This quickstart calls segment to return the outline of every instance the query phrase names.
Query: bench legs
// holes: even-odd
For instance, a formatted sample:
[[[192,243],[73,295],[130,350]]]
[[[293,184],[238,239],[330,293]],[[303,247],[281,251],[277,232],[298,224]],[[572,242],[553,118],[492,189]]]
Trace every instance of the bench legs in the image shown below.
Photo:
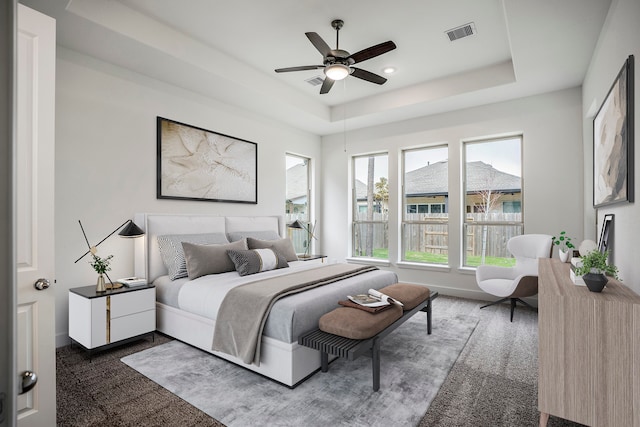
[[[347,357],[352,360],[363,354],[371,355],[372,362],[373,390],[377,392],[380,387],[380,348],[382,338],[396,327],[392,327],[389,331],[381,333],[380,335],[368,340],[364,340],[360,343],[355,342],[358,340],[347,340],[347,341],[356,343],[360,350],[348,356],[342,354],[342,357]],[[432,292],[426,305],[420,309],[416,308],[412,309],[426,312],[427,318],[427,331],[429,335],[432,333],[432,300],[438,297],[438,292]],[[328,360],[329,352],[322,350],[328,347],[318,347],[312,344],[305,344],[303,337],[299,343],[321,351],[321,372],[328,372]],[[318,338],[314,344],[323,341],[324,338]],[[306,335],[316,334],[321,331],[318,330]],[[410,317],[415,311],[404,315]],[[398,325],[404,322],[401,317],[401,322],[396,322]],[[341,353],[334,353],[337,355]],[[332,335],[324,333],[326,335]]]
[[[373,391],[378,391],[380,387],[380,339],[375,339],[373,343],[372,350],[372,360],[373,382]]]

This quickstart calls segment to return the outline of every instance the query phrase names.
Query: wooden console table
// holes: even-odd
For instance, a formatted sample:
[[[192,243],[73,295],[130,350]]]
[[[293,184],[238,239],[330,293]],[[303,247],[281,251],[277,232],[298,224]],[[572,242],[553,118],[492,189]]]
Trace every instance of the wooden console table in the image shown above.
[[[640,426],[640,296],[616,280],[611,279],[602,293],[592,293],[584,286],[576,286],[570,279],[569,271],[570,265],[555,259],[539,259],[539,294],[538,298],[539,350],[538,408],[540,412],[540,426],[545,426],[550,415],[592,426]]]

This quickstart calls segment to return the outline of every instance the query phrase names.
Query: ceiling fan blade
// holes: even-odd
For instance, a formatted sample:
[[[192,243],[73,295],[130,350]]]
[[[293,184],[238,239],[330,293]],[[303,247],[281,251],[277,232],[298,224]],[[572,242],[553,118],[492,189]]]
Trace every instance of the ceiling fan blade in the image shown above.
[[[299,71],[310,70],[323,69],[325,65],[311,65],[307,66],[300,66],[276,69],[275,72],[279,73],[286,72]]]
[[[327,44],[317,33],[313,32],[304,33],[310,41],[325,58],[330,53],[331,49]]]
[[[365,49],[355,53],[350,56],[354,61],[354,63],[358,63],[386,53],[396,48],[395,43],[391,41],[387,41],[371,47]]]
[[[367,81],[381,85],[385,83],[387,79],[383,77],[368,71],[354,67],[350,68],[354,71],[350,74],[353,76]]]
[[[327,77],[325,77],[324,81],[320,90],[320,94],[325,94],[329,92],[335,82],[335,80],[333,80]]]

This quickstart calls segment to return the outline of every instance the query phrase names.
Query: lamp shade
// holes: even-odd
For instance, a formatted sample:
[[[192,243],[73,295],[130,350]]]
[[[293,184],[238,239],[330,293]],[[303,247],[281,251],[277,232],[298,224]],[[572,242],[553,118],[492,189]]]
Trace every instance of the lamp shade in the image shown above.
[[[118,234],[119,236],[127,238],[133,238],[141,236],[145,234],[143,230],[138,227],[133,221],[129,220],[127,224]]]
[[[350,71],[349,67],[343,64],[336,63],[328,66],[324,70],[324,74],[329,78],[333,80],[341,80],[345,78],[349,75]]]
[[[306,230],[306,229],[303,225],[299,220],[296,220],[287,226],[290,228],[302,229]]]

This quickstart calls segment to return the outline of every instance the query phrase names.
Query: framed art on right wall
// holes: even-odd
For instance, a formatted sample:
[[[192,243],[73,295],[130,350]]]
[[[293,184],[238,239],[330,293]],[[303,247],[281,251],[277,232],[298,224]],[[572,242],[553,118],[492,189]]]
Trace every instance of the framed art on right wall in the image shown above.
[[[634,202],[634,164],[633,160],[634,152],[634,58],[631,54],[625,62],[604,100],[593,121],[593,204],[595,208],[619,202]]]

